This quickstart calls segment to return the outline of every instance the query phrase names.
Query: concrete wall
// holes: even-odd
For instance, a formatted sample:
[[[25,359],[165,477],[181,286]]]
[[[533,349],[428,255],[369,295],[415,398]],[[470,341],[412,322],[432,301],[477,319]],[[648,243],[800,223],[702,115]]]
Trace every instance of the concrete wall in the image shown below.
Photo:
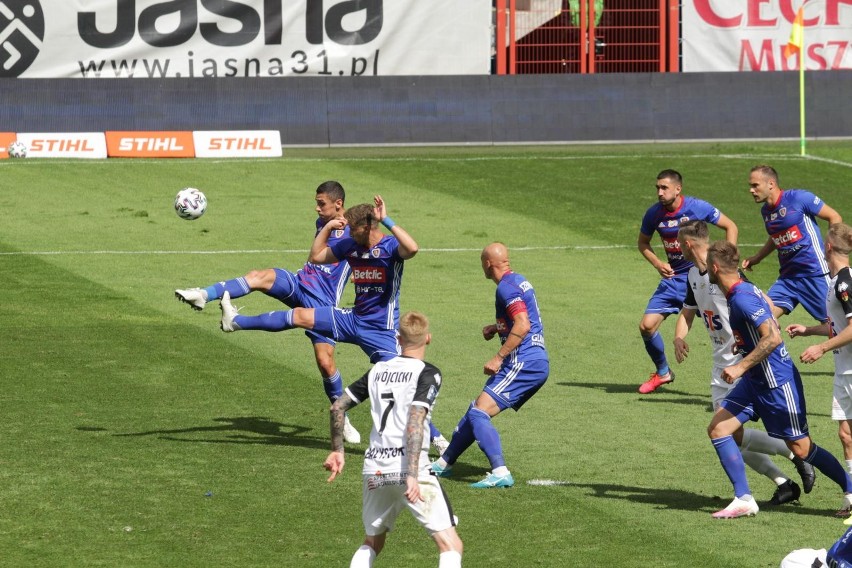
[[[131,130],[280,129],[283,145],[418,144],[485,144],[594,141],[795,138],[799,135],[798,73],[792,72],[758,73],[644,74],[319,78],[189,79],[80,79],[44,80],[0,79],[0,131],[57,132]],[[852,71],[806,72],[807,137],[852,137]]]

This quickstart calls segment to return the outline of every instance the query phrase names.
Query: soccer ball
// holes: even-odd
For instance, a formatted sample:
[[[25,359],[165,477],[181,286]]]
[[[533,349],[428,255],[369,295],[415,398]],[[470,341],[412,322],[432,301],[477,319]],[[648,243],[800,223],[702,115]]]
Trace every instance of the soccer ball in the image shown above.
[[[176,211],[179,217],[188,220],[195,220],[202,216],[206,210],[207,206],[207,200],[205,195],[199,190],[195,188],[184,188],[177,193],[174,205]]]
[[[25,158],[27,155],[27,147],[23,142],[19,141],[13,141],[8,148],[8,153],[10,158]]]

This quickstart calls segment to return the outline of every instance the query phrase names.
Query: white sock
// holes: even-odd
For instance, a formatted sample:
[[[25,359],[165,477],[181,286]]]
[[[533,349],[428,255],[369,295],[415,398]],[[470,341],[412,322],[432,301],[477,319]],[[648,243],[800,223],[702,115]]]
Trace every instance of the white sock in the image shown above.
[[[758,453],[769,455],[782,455],[792,460],[792,454],[784,441],[780,439],[771,437],[765,431],[750,429],[744,429],[742,442],[740,447],[743,452],[747,450]]]
[[[787,479],[784,474],[767,454],[746,450],[741,452],[743,460],[751,469],[773,480],[778,486]],[[779,484],[778,478],[781,480]]]
[[[499,466],[501,467],[494,468],[492,472],[494,475],[499,476],[504,476],[509,475],[510,472],[506,466]]]
[[[354,554],[350,563],[350,568],[371,568],[376,557],[375,551],[367,545],[362,545]]]
[[[852,460],[845,460],[847,470],[851,475],[852,473]]]
[[[447,462],[441,457],[439,457],[436,461],[437,465],[445,470],[448,466]]]
[[[455,551],[448,551],[439,554],[439,568],[461,568],[462,564],[461,561],[462,557],[460,553]]]

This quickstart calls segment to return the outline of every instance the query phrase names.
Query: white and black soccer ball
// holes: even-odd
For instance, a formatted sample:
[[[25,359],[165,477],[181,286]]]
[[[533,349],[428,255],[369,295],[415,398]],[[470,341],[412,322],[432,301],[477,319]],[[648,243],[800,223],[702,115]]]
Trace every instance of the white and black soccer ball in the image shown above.
[[[195,220],[202,216],[206,210],[207,206],[207,199],[203,192],[198,189],[188,187],[179,191],[176,196],[174,206],[179,217],[186,220]]]
[[[15,140],[9,145],[8,150],[9,157],[17,159],[26,158],[28,149],[26,145],[23,142]]]

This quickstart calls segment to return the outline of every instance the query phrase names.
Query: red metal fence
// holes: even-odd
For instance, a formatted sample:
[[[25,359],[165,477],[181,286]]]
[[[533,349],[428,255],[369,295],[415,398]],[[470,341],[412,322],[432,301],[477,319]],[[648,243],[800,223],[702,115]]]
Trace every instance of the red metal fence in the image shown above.
[[[677,72],[679,68],[679,0],[496,0],[495,53],[496,73],[503,74],[607,73],[630,72]]]

